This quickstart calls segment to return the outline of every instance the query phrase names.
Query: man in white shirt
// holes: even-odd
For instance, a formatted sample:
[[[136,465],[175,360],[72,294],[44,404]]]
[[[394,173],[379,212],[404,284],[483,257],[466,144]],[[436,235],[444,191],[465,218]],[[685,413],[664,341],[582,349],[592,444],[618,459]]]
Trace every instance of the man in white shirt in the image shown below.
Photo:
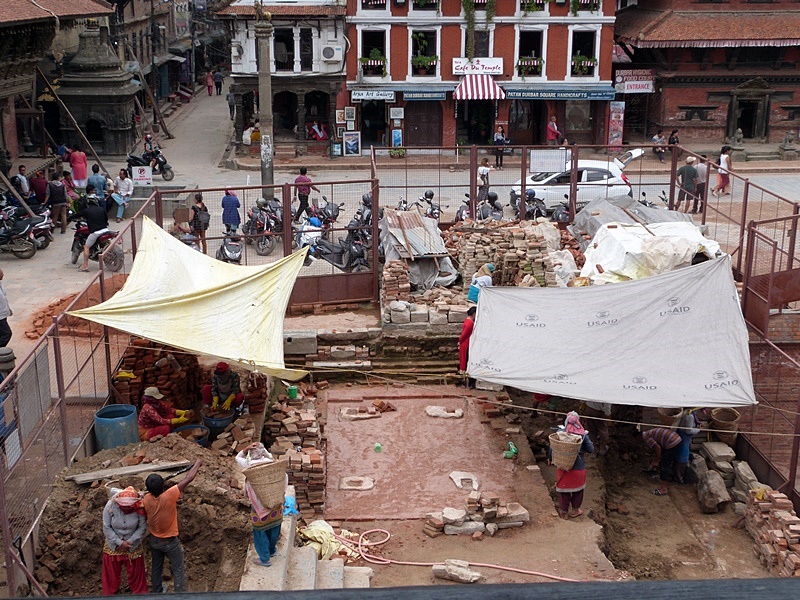
[[[18,173],[17,178],[23,199],[27,200],[30,195],[30,184],[27,178],[26,173],[26,169],[25,165],[20,165],[18,168]]]
[[[13,311],[10,309],[6,295],[1,282],[0,284],[0,347],[6,347],[12,336],[12,332],[8,323],[7,318],[13,315]],[[0,281],[2,281],[4,274],[1,268],[0,271]]]
[[[128,176],[127,169],[120,169],[119,175],[114,182],[114,188],[115,192],[110,196],[118,204],[117,210],[116,221],[118,224],[122,220],[125,208],[127,207],[134,190],[133,182]]]
[[[708,182],[708,168],[707,155],[703,153],[699,164],[694,168],[697,172],[697,181],[694,204],[692,209],[692,213],[702,213],[704,209],[705,198]]]

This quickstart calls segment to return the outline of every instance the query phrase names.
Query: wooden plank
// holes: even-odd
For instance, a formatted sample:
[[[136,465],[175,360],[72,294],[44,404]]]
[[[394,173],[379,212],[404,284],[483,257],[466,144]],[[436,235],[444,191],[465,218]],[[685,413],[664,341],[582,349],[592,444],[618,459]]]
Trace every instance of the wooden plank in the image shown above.
[[[69,480],[74,481],[78,484],[85,484],[104,479],[109,479],[127,475],[133,475],[147,471],[154,472],[172,470],[190,466],[193,462],[184,460],[185,461],[179,461],[160,463],[142,463],[138,465],[123,467],[111,468],[84,473],[65,476],[65,480]]]

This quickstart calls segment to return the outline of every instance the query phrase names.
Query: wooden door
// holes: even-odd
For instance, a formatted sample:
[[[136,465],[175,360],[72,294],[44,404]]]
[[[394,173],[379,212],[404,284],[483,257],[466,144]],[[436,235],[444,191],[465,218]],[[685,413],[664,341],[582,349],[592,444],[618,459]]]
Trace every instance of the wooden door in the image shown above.
[[[404,113],[405,123],[405,146],[442,146],[442,112],[440,103],[436,101],[412,101],[406,103]]]

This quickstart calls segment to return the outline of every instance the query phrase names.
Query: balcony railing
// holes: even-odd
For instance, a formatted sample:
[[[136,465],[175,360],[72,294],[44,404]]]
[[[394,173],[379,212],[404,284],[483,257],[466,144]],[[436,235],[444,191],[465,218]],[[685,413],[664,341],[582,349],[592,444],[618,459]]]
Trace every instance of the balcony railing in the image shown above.
[[[518,76],[525,77],[526,75],[535,76],[540,76],[542,73],[544,61],[541,57],[519,57],[516,67]]]
[[[413,0],[413,10],[437,10],[438,6],[438,0]]]
[[[595,73],[595,69],[598,63],[597,59],[583,56],[574,56],[571,61],[572,71],[572,76],[579,77],[593,77]]]
[[[361,6],[362,10],[384,10],[387,5],[387,0],[361,0]]]
[[[360,60],[363,74],[366,76],[386,76],[386,59],[379,59],[361,58]]]

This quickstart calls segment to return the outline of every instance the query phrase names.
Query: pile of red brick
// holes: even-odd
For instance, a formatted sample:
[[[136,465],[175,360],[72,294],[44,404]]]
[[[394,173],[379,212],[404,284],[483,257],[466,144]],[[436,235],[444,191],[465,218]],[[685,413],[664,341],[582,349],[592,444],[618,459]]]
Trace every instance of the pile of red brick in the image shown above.
[[[793,504],[785,494],[773,491],[764,493],[760,490],[750,490],[745,516],[746,528],[755,541],[753,549],[764,565],[775,575],[786,577],[800,577],[800,520],[793,509]]]
[[[228,425],[222,433],[218,435],[216,440],[211,445],[211,449],[219,452],[221,456],[235,455],[258,439],[253,421],[249,418],[243,417]]]
[[[268,379],[265,375],[251,372],[247,379],[245,396],[245,400],[249,409],[249,413],[254,415],[262,413],[267,399],[268,391],[267,387]]]
[[[325,480],[325,457],[320,449],[307,447],[300,451],[290,450],[286,453],[289,460],[289,469],[288,473],[289,483],[295,487],[297,505],[302,517],[308,519],[324,512]]]
[[[383,288],[384,306],[393,301],[411,301],[411,286],[407,267],[403,261],[396,260],[387,262],[384,268],[382,282]]]
[[[120,371],[131,371],[135,377],[131,379],[114,377],[114,388],[118,395],[118,403],[139,405],[143,391],[148,387],[155,386],[176,408],[189,409],[199,398],[199,392],[203,382],[203,375],[195,355],[187,353],[144,339],[137,338],[132,340],[121,360]]]

